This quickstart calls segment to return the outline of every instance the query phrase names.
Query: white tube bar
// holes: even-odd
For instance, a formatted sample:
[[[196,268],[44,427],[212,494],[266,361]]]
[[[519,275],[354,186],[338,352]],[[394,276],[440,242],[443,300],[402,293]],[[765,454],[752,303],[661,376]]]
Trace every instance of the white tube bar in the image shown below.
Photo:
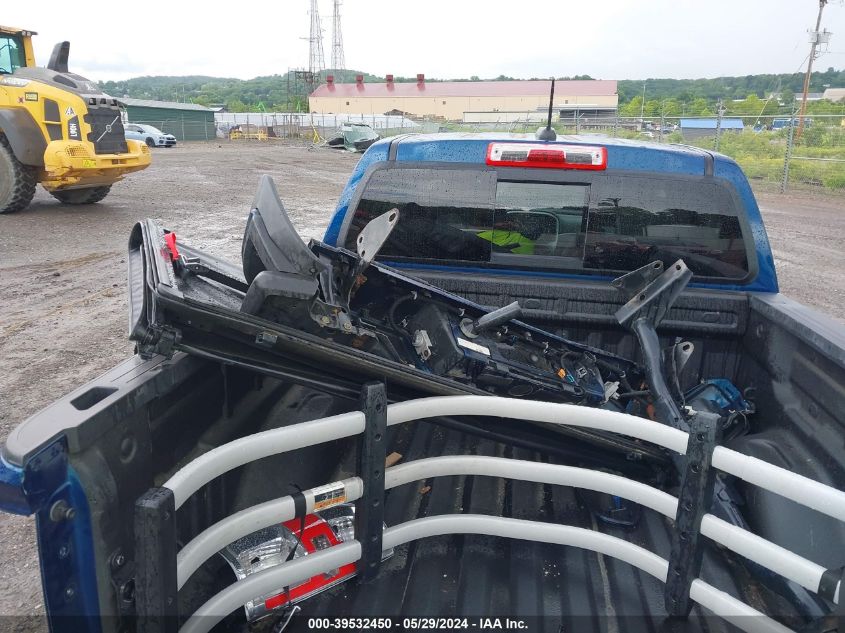
[[[465,395],[422,398],[388,405],[387,426],[414,420],[434,417],[472,415],[510,418],[558,425],[590,428],[613,432],[644,440],[670,449],[684,455],[686,451],[688,434],[664,424],[618,412],[576,405],[490,396]]]
[[[793,631],[765,615],[764,615],[747,604],[712,586],[699,579],[694,579],[690,587],[690,598],[705,608],[732,624],[739,629],[752,633],[764,633],[787,632]]]
[[[700,531],[703,535],[748,559],[763,566],[800,585],[814,593],[818,593],[819,585],[825,568],[795,553],[737,526],[731,524],[711,514],[705,514],[702,519]]]
[[[620,496],[655,510],[674,520],[677,512],[677,498],[667,493],[642,483],[609,473],[589,469],[506,458],[481,456],[444,456],[417,460],[389,468],[385,472],[385,490],[417,480],[450,475],[473,475],[498,477],[588,489]]]
[[[635,437],[685,454],[688,437],[687,433],[660,423],[622,413],[576,405],[487,396],[473,396],[467,395],[424,398],[392,404],[388,407],[388,425],[426,418],[455,415],[479,415],[509,418],[598,429]],[[753,457],[747,456],[717,445],[712,456],[713,467],[835,518],[845,521],[845,492],[839,490]]]
[[[642,570],[665,583],[668,571],[668,562],[660,556],[622,539],[588,529],[570,526],[483,515],[440,515],[410,521],[384,531],[383,548],[388,549],[413,540],[447,534],[478,534],[558,544],[583,548],[624,561]],[[181,629],[179,633],[206,633],[225,616],[248,601],[282,587],[301,582],[322,572],[359,560],[361,553],[360,543],[352,541],[261,571],[235,583],[211,598],[195,612]],[[790,630],[726,593],[718,590],[696,578],[691,585],[690,597],[704,607],[742,629],[754,633],[788,633]]]
[[[604,472],[568,466],[486,456],[446,456],[417,460],[389,468],[385,472],[385,488],[388,489],[411,482],[432,477],[460,475],[489,476],[582,488],[620,496],[656,511],[673,520],[677,513],[677,498],[645,484]],[[816,593],[825,568],[746,530],[732,525],[710,514],[705,514],[700,529],[703,535],[737,553],[791,580]]]
[[[211,480],[228,471],[252,461],[273,455],[358,434],[364,430],[364,414],[358,410],[338,415],[270,430],[243,437],[218,447],[202,455],[189,463],[173,475],[163,486],[173,490],[176,510],[196,491]]]
[[[439,515],[412,520],[386,529],[383,535],[383,548],[388,549],[411,541],[433,536],[457,534],[478,534],[574,546],[604,554],[628,563],[665,582],[668,571],[668,562],[661,557],[643,548],[616,537],[589,529],[565,525],[477,514],[456,514],[452,515]]]
[[[206,529],[189,542],[177,555],[177,589],[181,589],[190,576],[209,558],[232,542],[261,529],[290,520],[296,515],[292,496],[286,496],[247,508],[225,518]],[[354,477],[337,483],[343,484],[345,491],[344,503],[358,500],[363,493],[363,483],[360,478]],[[302,491],[306,501],[306,513],[314,513],[315,499],[314,501],[315,488]]]
[[[361,555],[361,545],[356,541],[351,541],[260,571],[234,583],[213,596],[196,611],[180,629],[180,633],[206,633],[227,615],[247,602],[277,589],[299,583],[331,569],[335,569],[358,560]]]
[[[785,497],[799,504],[816,510],[841,521],[845,521],[845,492],[839,490],[756,458],[739,453],[721,446],[716,446],[712,458],[713,466],[757,486]]]
[[[417,539],[447,534],[478,534],[559,544],[578,547],[613,557],[633,565],[665,583],[668,570],[668,562],[657,555],[622,539],[588,529],[570,526],[483,515],[441,515],[413,520],[388,529],[384,531],[383,547],[390,548]],[[718,590],[697,579],[692,583],[690,595],[692,599],[717,615],[726,619],[739,628],[754,633],[789,633],[789,629],[726,593]]]

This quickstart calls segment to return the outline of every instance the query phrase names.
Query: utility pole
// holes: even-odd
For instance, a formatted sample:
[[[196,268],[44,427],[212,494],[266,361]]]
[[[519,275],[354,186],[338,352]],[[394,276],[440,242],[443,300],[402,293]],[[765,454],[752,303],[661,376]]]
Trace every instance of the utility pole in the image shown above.
[[[788,189],[789,177],[789,172],[794,140],[795,126],[790,124],[788,132],[787,143],[782,174],[781,193],[785,193]],[[792,119],[791,123],[794,122],[795,115],[795,111],[793,106],[792,115]]]
[[[720,140],[722,119],[725,110],[723,107],[723,103],[721,97],[717,103],[717,113],[716,128],[714,144],[714,151],[719,151]]]
[[[820,44],[825,44],[830,40],[831,33],[825,30],[824,32],[820,31],[821,22],[823,10],[829,0],[819,0],[819,8],[816,25],[814,31],[809,32],[811,45],[810,53],[803,88],[802,102],[800,106],[798,128],[796,134],[796,140],[800,138],[803,131],[805,114],[813,63],[817,55],[817,46]],[[794,125],[794,120],[789,123]]]
[[[643,85],[643,89],[641,107],[640,129],[642,130],[644,127],[644,110],[645,98],[646,84],[644,81]]]
[[[332,43],[331,62],[333,70],[345,69],[345,63],[342,32],[341,28],[340,11],[341,0],[333,0],[332,33]]]

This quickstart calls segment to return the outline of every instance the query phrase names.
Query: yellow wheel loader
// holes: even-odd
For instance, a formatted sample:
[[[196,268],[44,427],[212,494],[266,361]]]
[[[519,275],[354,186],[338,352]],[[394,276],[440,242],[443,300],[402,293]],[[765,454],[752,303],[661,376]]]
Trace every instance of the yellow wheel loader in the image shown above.
[[[35,67],[31,31],[0,26],[0,214],[24,209],[31,202],[37,182],[61,202],[69,204],[86,204],[100,201],[108,194],[111,185],[129,173],[143,169],[151,163],[150,149],[141,142],[125,139],[119,101],[101,92],[96,83],[68,71],[69,42],[56,44],[46,69]]]

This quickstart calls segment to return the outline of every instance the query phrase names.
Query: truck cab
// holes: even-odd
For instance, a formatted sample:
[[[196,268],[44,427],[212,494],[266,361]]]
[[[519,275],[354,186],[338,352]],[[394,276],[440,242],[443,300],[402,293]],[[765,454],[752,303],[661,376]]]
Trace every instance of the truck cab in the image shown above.
[[[690,286],[705,332],[727,331],[741,322],[725,301],[744,302],[752,295],[774,295],[779,292],[773,258],[758,207],[743,172],[731,158],[696,148],[591,136],[561,137],[554,143],[539,144],[528,135],[406,135],[377,142],[362,158],[343,193],[324,238],[327,243],[349,247],[366,221],[385,208],[411,206],[379,256],[385,261],[444,288],[491,306],[518,299],[529,321],[554,330],[578,331],[584,323],[608,322],[619,297],[608,281],[656,259],[667,265],[682,257],[694,273]],[[602,154],[596,164],[567,164],[564,158],[530,155],[539,149],[566,152],[593,148]],[[501,243],[506,238],[522,242],[521,246]],[[599,332],[590,327],[593,339]]]
[[[767,238],[756,202],[739,167],[729,158],[696,148],[658,145],[598,137],[562,137],[555,143],[538,143],[526,135],[421,135],[382,140],[363,157],[345,190],[324,239],[329,244],[350,247],[365,223],[388,208],[412,205],[400,221],[414,227],[396,231],[380,256],[401,268],[416,270],[425,276],[483,271],[488,274],[535,278],[608,279],[658,258],[667,265],[679,257],[686,258],[695,274],[694,286],[747,291],[777,292],[777,280]],[[596,163],[566,163],[566,152],[597,152]]]

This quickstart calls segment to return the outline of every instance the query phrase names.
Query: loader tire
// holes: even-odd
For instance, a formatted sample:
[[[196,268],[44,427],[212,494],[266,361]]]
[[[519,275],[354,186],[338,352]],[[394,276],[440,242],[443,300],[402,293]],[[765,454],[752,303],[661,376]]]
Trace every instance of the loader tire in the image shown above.
[[[20,163],[13,153],[5,136],[0,132],[0,213],[12,213],[26,208],[30,203],[34,195],[37,182],[37,172],[35,168]]]
[[[59,190],[50,192],[51,195],[63,203],[75,205],[84,204],[92,204],[103,200],[109,193],[111,185],[105,186],[93,187],[69,190]]]

